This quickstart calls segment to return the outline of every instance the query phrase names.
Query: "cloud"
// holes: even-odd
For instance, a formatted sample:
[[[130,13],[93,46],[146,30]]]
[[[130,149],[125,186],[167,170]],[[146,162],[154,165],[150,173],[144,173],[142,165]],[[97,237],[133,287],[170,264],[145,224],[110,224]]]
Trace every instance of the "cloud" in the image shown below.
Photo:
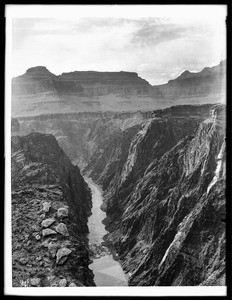
[[[45,65],[55,74],[77,70],[118,71],[134,71],[144,78],[155,84],[167,82],[174,76],[183,70],[198,70],[215,62],[219,63],[221,59],[225,59],[225,29],[222,22],[215,22],[202,24],[187,22],[175,22],[169,18],[136,18],[132,19],[118,18],[80,18],[72,19],[14,19],[12,35],[13,41],[13,64],[13,77],[24,73],[27,68],[38,65]]]
[[[181,38],[183,35],[186,29],[182,27],[178,27],[178,26],[166,23],[161,23],[151,24],[147,21],[141,28],[136,31],[131,40],[132,43],[142,46],[145,46],[156,45],[163,42],[172,40],[173,39]]]

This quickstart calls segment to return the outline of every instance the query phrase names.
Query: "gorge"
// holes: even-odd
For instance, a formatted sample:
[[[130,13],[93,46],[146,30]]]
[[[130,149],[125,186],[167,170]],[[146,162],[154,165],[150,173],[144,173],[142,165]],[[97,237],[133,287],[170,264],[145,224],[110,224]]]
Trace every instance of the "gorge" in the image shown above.
[[[222,221],[225,217],[226,149],[225,145],[226,129],[226,108],[221,91],[225,79],[218,70],[225,67],[223,63],[218,67],[205,69],[196,76],[185,72],[175,82],[162,87],[152,87],[134,73],[106,74],[73,72],[56,76],[43,68],[29,69],[25,75],[13,80],[12,143],[13,281],[16,286],[92,286],[96,285],[163,286],[174,286],[225,285],[225,225]],[[120,101],[130,101],[121,110],[96,108],[92,101],[89,109],[75,110],[82,96],[102,103],[102,97],[111,103],[112,94]],[[65,225],[69,235],[60,233],[57,227]],[[58,251],[64,249],[64,260],[60,265]],[[181,103],[182,99],[194,99],[199,103]],[[59,216],[58,209],[69,210],[65,216]],[[154,104],[152,109],[144,104],[148,100]],[[50,203],[48,211],[44,211],[44,203]],[[48,228],[53,231],[47,235],[42,233]],[[159,101],[154,101],[153,94],[159,95]],[[138,109],[137,99],[144,109]],[[204,79],[208,88],[203,91]],[[40,225],[52,221],[47,227]],[[165,107],[157,105],[160,100]],[[219,77],[221,84],[215,85]],[[206,102],[200,103],[203,96]],[[176,105],[170,107],[170,101]],[[22,259],[29,257],[28,262]],[[33,261],[39,261],[34,266]]]

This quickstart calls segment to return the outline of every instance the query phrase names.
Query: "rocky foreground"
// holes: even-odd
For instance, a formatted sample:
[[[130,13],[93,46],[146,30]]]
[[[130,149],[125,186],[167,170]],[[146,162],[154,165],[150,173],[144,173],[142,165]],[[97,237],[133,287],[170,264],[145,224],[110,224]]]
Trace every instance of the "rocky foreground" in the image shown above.
[[[77,166],[73,166],[52,135],[44,135],[40,133],[32,133],[26,136],[12,136],[12,241],[13,287],[28,286],[58,286],[62,287],[69,286],[90,286],[94,285],[92,272],[88,268],[89,262],[88,245],[84,234],[88,232],[87,219],[91,210],[91,193]]]

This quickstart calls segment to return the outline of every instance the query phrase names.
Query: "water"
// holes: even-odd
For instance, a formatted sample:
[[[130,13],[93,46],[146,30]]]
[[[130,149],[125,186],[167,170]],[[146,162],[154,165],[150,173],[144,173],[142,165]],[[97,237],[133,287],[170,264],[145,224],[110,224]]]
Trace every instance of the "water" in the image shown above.
[[[88,220],[89,233],[88,236],[90,248],[91,252],[93,253],[92,258],[93,262],[88,267],[93,271],[94,275],[94,281],[97,286],[127,286],[127,281],[128,277],[124,272],[119,262],[115,258],[108,248],[104,244],[103,238],[107,233],[104,225],[102,222],[106,217],[106,213],[102,211],[100,207],[103,201],[102,192],[99,186],[97,186],[90,178],[85,178],[85,180],[88,184],[92,192],[92,203],[93,201],[92,214]]]

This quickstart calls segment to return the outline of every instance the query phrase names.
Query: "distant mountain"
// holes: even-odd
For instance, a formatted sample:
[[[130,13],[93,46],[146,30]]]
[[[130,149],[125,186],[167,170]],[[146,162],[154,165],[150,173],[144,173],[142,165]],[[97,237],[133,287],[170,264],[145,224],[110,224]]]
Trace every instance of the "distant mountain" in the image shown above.
[[[13,79],[12,89],[13,95],[31,95],[46,92],[52,92],[60,94],[69,94],[81,96],[100,96],[112,93],[127,95],[134,94],[132,95],[148,94],[148,92],[150,85],[147,81],[139,77],[137,73],[131,72],[107,72],[85,71],[77,71],[66,73],[56,76],[49,71],[46,67],[39,66],[28,69],[25,74],[22,75]]]
[[[134,72],[107,72],[85,71],[78,71],[63,73],[57,76],[52,73],[44,66],[39,66],[28,69],[25,74],[12,79],[12,117],[57,113],[84,112],[102,112],[111,111],[115,112],[142,111],[149,111],[177,105],[188,104],[199,104],[225,102],[226,61],[222,61],[219,65],[211,68],[204,68],[200,73],[192,73],[188,71],[183,72],[178,78],[169,81],[167,84],[152,86],[144,79],[140,77]]]
[[[152,86],[152,96],[156,98],[167,99],[174,99],[183,97],[202,96],[206,96],[218,94],[225,94],[226,80],[226,59],[217,66],[204,68],[201,72],[193,73],[188,71],[184,71],[180,76],[173,80],[170,80],[167,84]]]

